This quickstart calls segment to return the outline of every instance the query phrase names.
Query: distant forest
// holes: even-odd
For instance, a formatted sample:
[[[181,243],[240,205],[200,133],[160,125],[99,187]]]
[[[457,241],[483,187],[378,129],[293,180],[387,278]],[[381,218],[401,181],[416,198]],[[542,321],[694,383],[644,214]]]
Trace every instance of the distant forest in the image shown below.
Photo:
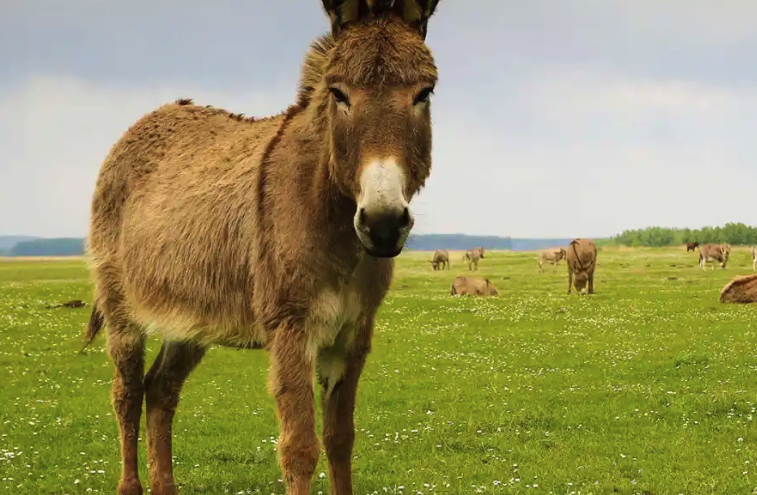
[[[12,243],[8,242],[6,237],[0,236],[0,255],[13,257],[18,256],[79,256],[84,254],[84,238],[28,238]]]
[[[757,245],[757,227],[748,226],[742,223],[728,223],[720,227],[705,227],[701,229],[682,229],[658,227],[651,227],[633,230],[626,230],[616,236],[611,238],[609,244],[621,245],[632,247],[659,247],[679,245],[690,242],[709,243],[727,243],[733,245]]]
[[[679,245],[689,242],[697,241],[701,243],[728,243],[732,245],[757,245],[757,227],[748,226],[742,223],[728,223],[720,227],[705,227],[701,229],[684,229],[656,227],[624,231],[617,236],[606,238],[594,238],[598,245],[618,245],[634,247],[659,247]],[[419,234],[410,236],[406,249],[413,250],[432,251],[437,249],[464,250],[479,246],[492,250],[529,251],[567,245],[571,239],[565,238],[537,239],[488,236],[475,236],[460,234]],[[0,236],[0,256],[79,256],[84,254],[84,238],[37,238],[25,236]]]

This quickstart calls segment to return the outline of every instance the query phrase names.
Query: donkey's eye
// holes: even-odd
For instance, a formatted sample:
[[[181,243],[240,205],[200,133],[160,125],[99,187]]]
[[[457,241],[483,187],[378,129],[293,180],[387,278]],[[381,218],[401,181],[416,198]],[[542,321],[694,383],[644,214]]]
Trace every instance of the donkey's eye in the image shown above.
[[[415,106],[421,103],[425,103],[429,101],[430,97],[434,92],[434,87],[427,87],[420,91],[415,97],[413,103]]]
[[[350,103],[348,98],[342,91],[335,87],[329,87],[329,90],[332,95],[337,103],[342,103],[349,107]]]

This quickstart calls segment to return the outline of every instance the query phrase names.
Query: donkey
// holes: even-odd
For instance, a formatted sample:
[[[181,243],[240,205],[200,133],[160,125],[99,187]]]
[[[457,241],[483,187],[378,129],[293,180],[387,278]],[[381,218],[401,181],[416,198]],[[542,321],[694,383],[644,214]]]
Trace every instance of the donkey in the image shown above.
[[[548,263],[553,265],[553,273],[556,272],[557,267],[559,263],[562,259],[566,259],[567,253],[563,247],[558,249],[551,249],[540,251],[537,256],[537,260],[539,267],[540,273],[543,273],[543,265]]]
[[[432,267],[435,271],[441,269],[449,269],[449,254],[447,250],[436,250],[430,262]]]
[[[707,263],[716,261],[720,263],[722,269],[725,269],[730,256],[731,248],[729,244],[719,244],[709,243],[699,247],[700,252],[699,257],[699,265],[702,270],[706,270]]]
[[[120,432],[122,467],[118,495],[141,495],[137,443],[143,397],[146,403],[147,449],[151,490],[154,495],[177,495],[172,466],[172,423],[183,384],[211,344],[242,348],[265,348],[270,355],[269,390],[274,398],[280,427],[278,457],[289,495],[309,495],[319,453],[314,400],[317,375],[323,404],[323,442],[329,466],[330,494],[353,495],[351,455],[354,443],[354,410],[359,379],[370,350],[376,315],[393,278],[394,259],[402,250],[415,221],[409,205],[431,173],[432,130],[430,101],[439,73],[425,40],[428,21],[435,11],[439,0],[321,0],[332,30],[312,43],[303,63],[296,102],[282,113],[257,120],[182,99],[160,107],[142,117],[115,143],[102,163],[92,200],[88,247],[95,289],[93,309],[84,337],[87,345],[106,327],[108,354],[115,366],[111,400]],[[160,335],[164,341],[156,360],[144,375],[144,344],[147,335]]]
[[[480,260],[484,258],[484,247],[478,247],[471,250],[466,251],[463,256],[463,261],[468,261],[469,270],[474,270],[472,269],[478,270],[478,264]]]
[[[577,238],[571,241],[566,252],[566,261],[568,269],[568,285],[567,294],[570,294],[573,286],[579,294],[594,294],[594,274],[596,266],[597,256],[597,250],[596,245],[592,239]]]
[[[695,241],[696,242],[689,242],[685,244],[686,246],[686,251],[689,252],[693,252],[699,247],[699,243]]]

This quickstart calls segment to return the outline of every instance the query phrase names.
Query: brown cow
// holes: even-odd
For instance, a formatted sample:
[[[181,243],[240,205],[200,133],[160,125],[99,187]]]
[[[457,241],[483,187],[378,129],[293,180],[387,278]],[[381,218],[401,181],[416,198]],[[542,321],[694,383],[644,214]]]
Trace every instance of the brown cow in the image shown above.
[[[699,248],[699,243],[697,242],[690,242],[686,243],[686,248],[687,252],[691,252],[695,251],[698,246]]]
[[[597,249],[595,243],[590,239],[583,239],[580,238],[572,240],[568,247],[566,259],[567,263],[569,276],[567,293],[570,294],[573,285],[578,293],[583,293],[588,281],[588,294],[594,294],[594,287],[593,283],[597,257]]]
[[[463,256],[463,261],[468,261],[469,270],[474,270],[472,269],[478,270],[478,264],[480,260],[484,258],[484,247],[478,247],[471,250],[466,251]]]
[[[450,265],[449,259],[449,255],[447,250],[437,250],[430,261],[434,270],[445,269],[445,265],[448,270]]]
[[[731,247],[727,244],[721,244],[710,243],[699,246],[699,265],[702,270],[706,270],[706,263],[711,262],[719,262],[722,269],[725,269],[730,255]]]
[[[89,343],[103,327],[107,328],[107,351],[115,366],[112,401],[120,432],[121,466],[118,495],[143,494],[138,467],[138,439],[143,398],[146,402],[146,437],[152,495],[177,495],[172,468],[172,424],[182,385],[212,343],[242,347],[265,347],[270,354],[270,387],[282,433],[276,448],[289,495],[309,495],[320,452],[316,429],[314,383],[320,383],[323,415],[323,445],[328,460],[331,494],[352,494],[353,420],[358,382],[371,346],[375,317],[393,278],[394,258],[401,252],[414,223],[409,204],[430,175],[432,150],[431,97],[438,75],[433,57],[425,42],[427,23],[439,0],[365,2],[321,0],[331,20],[331,32],[313,43],[304,60],[296,103],[280,114],[256,120],[183,100],[163,106],[137,120],[112,147],[100,170],[92,203],[88,244],[95,287],[95,302],[85,337]],[[143,378],[145,339],[150,334],[164,338],[158,358]]]
[[[753,264],[753,271],[757,271],[757,246],[753,246],[751,250],[752,254]]]
[[[541,251],[538,255],[537,259],[539,266],[540,272],[543,273],[543,264],[548,263],[553,264],[553,274],[556,270],[560,260],[565,259],[567,253],[563,247],[558,249],[553,249]]]
[[[459,276],[454,279],[451,288],[451,296],[460,296],[464,295],[471,296],[486,296],[493,295],[495,296],[499,294],[497,290],[489,279],[484,279],[473,277]]]
[[[723,303],[752,303],[757,302],[757,274],[750,274],[736,277],[725,286],[721,292],[719,300]]]

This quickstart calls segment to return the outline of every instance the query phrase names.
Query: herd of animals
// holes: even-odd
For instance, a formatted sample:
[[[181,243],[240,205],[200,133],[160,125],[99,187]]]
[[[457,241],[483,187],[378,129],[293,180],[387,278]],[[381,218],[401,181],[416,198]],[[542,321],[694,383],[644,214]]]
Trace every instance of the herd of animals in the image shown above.
[[[353,495],[352,465],[355,436],[354,416],[358,384],[372,345],[376,316],[393,280],[395,258],[401,253],[415,222],[410,203],[431,175],[432,138],[431,101],[438,78],[437,64],[425,41],[429,22],[440,0],[320,0],[331,29],[312,43],[302,62],[295,102],[278,114],[256,119],[182,98],[152,110],[133,123],[110,149],[100,168],[92,198],[87,246],[95,292],[83,350],[104,330],[107,353],[113,365],[112,406],[119,431],[121,468],[117,495],[143,495],[139,451],[142,408],[145,404],[147,467],[151,495],[178,495],[173,469],[173,423],[182,388],[211,344],[243,349],[265,349],[269,356],[268,382],[280,428],[276,451],[288,495],[309,495],[322,447],[328,462],[329,494]],[[570,276],[578,290],[592,292],[596,248],[590,240],[577,239],[566,250]],[[156,360],[145,370],[145,343],[150,334],[163,338]],[[322,445],[317,437],[315,400],[319,390],[322,407]],[[485,252],[481,249],[466,254],[471,267],[477,267]]]
[[[543,273],[545,264],[551,264],[555,272],[560,261],[565,259],[568,269],[568,295],[574,286],[578,293],[594,294],[594,272],[596,264],[597,250],[595,243],[589,239],[578,238],[571,241],[566,249],[561,247],[539,251],[537,257],[539,271]],[[488,278],[457,276],[453,281],[450,292],[452,296],[497,296],[499,292]],[[726,243],[708,243],[700,246],[698,242],[686,243],[687,252],[699,251],[699,265],[702,270],[707,270],[707,263],[720,262],[721,269],[725,269],[731,253],[731,246]],[[484,248],[479,246],[463,253],[463,261],[467,262],[469,270],[478,270],[479,261],[484,258]],[[434,270],[450,269],[450,258],[448,250],[435,250],[430,263]],[[753,271],[757,271],[757,246],[752,246],[751,251]]]

